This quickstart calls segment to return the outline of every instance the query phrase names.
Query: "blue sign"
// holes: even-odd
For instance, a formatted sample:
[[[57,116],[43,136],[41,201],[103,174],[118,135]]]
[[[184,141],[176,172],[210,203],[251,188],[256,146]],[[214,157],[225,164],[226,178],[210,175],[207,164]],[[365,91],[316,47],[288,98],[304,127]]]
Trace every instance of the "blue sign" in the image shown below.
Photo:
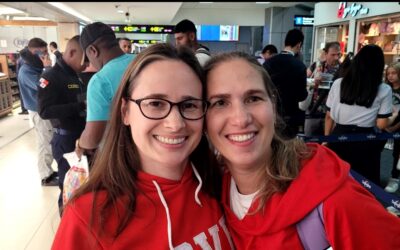
[[[314,24],[314,16],[304,15],[295,15],[294,18],[294,26],[313,26]]]

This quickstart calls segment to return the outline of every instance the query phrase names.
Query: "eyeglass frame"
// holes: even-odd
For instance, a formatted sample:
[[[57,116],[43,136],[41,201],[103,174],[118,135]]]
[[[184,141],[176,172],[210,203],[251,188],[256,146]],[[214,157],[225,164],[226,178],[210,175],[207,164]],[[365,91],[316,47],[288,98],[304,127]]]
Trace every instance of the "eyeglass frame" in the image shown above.
[[[173,102],[162,98],[146,97],[148,98],[133,99],[129,97],[125,97],[126,99],[127,100],[137,104],[143,116],[149,119],[154,120],[161,120],[166,118],[171,113],[173,106],[177,106],[180,114],[183,119],[193,121],[202,119],[206,114],[207,111],[210,104],[208,101],[201,99],[194,98],[186,99],[182,101],[178,102]],[[161,100],[167,102],[169,105],[169,110],[166,115],[160,118],[152,118],[145,115],[140,104],[141,102],[145,100],[149,100],[150,99]],[[183,103],[191,100],[202,101],[204,105],[204,110],[202,116],[198,118],[194,119],[188,118],[184,116],[181,110],[180,105]]]

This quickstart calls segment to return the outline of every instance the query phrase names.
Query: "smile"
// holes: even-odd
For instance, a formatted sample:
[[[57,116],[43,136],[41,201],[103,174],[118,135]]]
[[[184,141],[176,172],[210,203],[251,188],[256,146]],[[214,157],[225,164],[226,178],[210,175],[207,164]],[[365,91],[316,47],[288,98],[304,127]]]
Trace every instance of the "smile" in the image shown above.
[[[168,144],[174,145],[179,144],[185,141],[185,137],[179,138],[171,138],[160,136],[159,137],[158,135],[154,137],[159,141],[163,143]]]
[[[230,135],[229,134],[228,139],[236,142],[244,142],[250,140],[255,137],[255,133],[247,133],[249,134],[234,135]]]

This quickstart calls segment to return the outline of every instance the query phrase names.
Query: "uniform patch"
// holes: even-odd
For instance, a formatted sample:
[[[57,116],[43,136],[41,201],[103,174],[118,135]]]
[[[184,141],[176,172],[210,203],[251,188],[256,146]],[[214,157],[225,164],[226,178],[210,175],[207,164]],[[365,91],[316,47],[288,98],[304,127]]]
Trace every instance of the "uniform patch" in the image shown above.
[[[39,82],[40,80],[40,86],[41,88],[45,88],[49,83],[49,81],[43,78],[40,78]]]
[[[67,85],[68,89],[79,89],[79,85],[77,84],[72,83]]]

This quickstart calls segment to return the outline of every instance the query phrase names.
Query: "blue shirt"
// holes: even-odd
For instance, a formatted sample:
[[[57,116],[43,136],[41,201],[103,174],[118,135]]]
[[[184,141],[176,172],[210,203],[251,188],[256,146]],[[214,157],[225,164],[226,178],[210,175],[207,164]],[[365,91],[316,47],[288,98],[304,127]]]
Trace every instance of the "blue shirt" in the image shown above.
[[[88,85],[87,96],[87,122],[96,121],[105,121],[109,120],[110,116],[110,111],[113,98],[120,84],[120,82],[125,71],[130,63],[135,57],[131,54],[125,54],[111,60],[104,65],[102,69],[97,72],[90,80]]]

